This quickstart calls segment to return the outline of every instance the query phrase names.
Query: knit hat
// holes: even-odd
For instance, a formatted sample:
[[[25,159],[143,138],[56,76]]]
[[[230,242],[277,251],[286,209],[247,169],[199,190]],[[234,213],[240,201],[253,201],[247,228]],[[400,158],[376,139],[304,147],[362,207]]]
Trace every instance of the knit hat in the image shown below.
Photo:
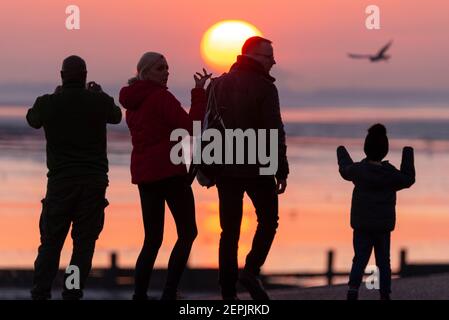
[[[129,80],[128,83],[132,83],[136,81],[137,80],[144,80],[144,76],[146,71],[150,69],[160,60],[164,58],[165,57],[161,54],[156,52],[147,52],[143,54],[143,55],[140,59],[137,65],[137,75]]]
[[[372,126],[368,129],[368,133],[366,137],[364,147],[364,151],[368,159],[374,161],[380,161],[388,154],[389,148],[389,143],[386,129],[384,125],[378,123]]]

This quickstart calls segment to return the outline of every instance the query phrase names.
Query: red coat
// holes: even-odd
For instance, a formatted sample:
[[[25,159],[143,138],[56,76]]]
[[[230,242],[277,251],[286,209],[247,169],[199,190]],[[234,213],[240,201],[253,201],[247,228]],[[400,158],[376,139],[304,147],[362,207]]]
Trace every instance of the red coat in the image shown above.
[[[173,130],[179,128],[187,129],[191,134],[194,120],[203,120],[206,107],[206,95],[204,89],[191,89],[192,100],[189,114],[181,107],[180,103],[166,88],[149,81],[141,80],[121,89],[119,101],[126,110],[126,121],[131,134],[133,148],[131,156],[131,169],[132,183],[136,184],[147,183],[178,175],[183,175],[187,173],[186,166],[182,164],[174,165],[170,159],[170,150],[177,142],[170,142],[170,135]]]

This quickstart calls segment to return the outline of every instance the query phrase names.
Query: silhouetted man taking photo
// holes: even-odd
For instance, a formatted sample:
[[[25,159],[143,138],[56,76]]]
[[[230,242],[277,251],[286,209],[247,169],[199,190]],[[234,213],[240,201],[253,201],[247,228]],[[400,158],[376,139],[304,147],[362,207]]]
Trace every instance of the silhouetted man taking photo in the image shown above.
[[[58,86],[54,93],[38,97],[32,108],[28,110],[26,118],[30,126],[36,129],[43,127],[45,132],[48,174],[48,180],[46,196],[42,201],[42,211],[39,224],[41,242],[35,264],[35,271],[31,293],[33,299],[42,300],[51,298],[51,287],[58,270],[61,250],[71,225],[72,227],[71,236],[73,240],[73,249],[70,265],[79,271],[79,287],[74,280],[74,286],[67,287],[65,282],[62,295],[64,299],[82,299],[84,285],[90,270],[96,241],[103,227],[104,219],[104,209],[108,204],[105,194],[108,183],[108,168],[106,130],[106,123],[119,124],[122,116],[120,108],[115,105],[113,98],[102,91],[100,86],[92,82],[86,86],[87,69],[85,61],[77,56],[70,56],[64,60],[61,73],[62,86]]]

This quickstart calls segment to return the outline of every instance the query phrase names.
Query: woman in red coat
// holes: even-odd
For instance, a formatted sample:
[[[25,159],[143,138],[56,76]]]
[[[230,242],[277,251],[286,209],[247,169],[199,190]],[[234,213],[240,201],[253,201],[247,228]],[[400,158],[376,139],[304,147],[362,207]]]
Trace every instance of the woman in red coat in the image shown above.
[[[166,86],[169,74],[167,61],[162,54],[149,52],[143,55],[137,66],[137,76],[129,80],[129,85],[120,90],[120,102],[126,110],[126,120],[131,134],[133,148],[131,158],[131,167],[132,183],[137,184],[140,196],[145,234],[144,244],[136,263],[135,278],[135,290],[133,299],[148,299],[147,292],[152,271],[163,237],[165,203],[166,201],[175,221],[178,237],[169,259],[167,280],[161,299],[176,299],[178,285],[188,259],[193,242],[197,234],[195,215],[194,199],[191,187],[187,180],[186,166],[182,164],[173,164],[170,159],[170,151],[175,142],[170,142],[170,133],[177,128],[183,128],[192,133],[193,120],[203,120],[206,106],[205,83],[210,76],[203,68],[204,74],[195,73],[195,88],[191,91],[192,99],[191,108],[189,114],[184,110],[177,99],[168,91]]]

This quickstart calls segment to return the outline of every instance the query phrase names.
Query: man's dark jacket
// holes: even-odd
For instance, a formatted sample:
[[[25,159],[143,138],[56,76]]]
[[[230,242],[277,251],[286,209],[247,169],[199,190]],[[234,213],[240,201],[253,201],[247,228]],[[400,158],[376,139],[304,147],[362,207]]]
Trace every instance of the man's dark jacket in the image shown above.
[[[337,154],[340,174],[345,180],[352,181],[355,187],[353,191],[351,211],[351,227],[355,230],[371,232],[388,232],[394,230],[396,218],[396,192],[404,188],[408,188],[414,184],[415,180],[414,155],[412,147],[405,147],[403,150],[401,166],[400,170],[397,169],[386,160],[379,164],[370,163],[367,159],[354,163],[347,151],[342,145],[337,150]]]
[[[84,84],[78,83],[63,84],[54,94],[49,94],[38,97],[33,106],[28,111],[26,118],[30,126],[37,129],[44,127],[47,143],[46,147],[47,153],[48,183],[64,179],[88,181],[94,183],[107,183],[108,161],[107,157],[106,128],[107,123],[115,124],[120,123],[122,115],[119,107],[115,105],[113,98],[101,91],[86,90]]]
[[[209,99],[211,99],[211,94],[214,94],[217,108],[223,120],[226,129],[236,129],[241,128],[244,132],[246,129],[278,129],[278,168],[276,174],[277,179],[286,179],[289,172],[286,150],[285,133],[280,111],[278,92],[274,83],[275,79],[268,74],[260,63],[249,57],[241,55],[237,57],[237,62],[231,67],[230,71],[215,79],[209,88]],[[254,177],[260,174],[259,168],[262,166],[257,160],[257,164],[247,164],[247,157],[244,164],[223,165],[219,174],[225,176]],[[268,142],[269,130],[267,130],[267,144],[266,153],[269,153]]]

